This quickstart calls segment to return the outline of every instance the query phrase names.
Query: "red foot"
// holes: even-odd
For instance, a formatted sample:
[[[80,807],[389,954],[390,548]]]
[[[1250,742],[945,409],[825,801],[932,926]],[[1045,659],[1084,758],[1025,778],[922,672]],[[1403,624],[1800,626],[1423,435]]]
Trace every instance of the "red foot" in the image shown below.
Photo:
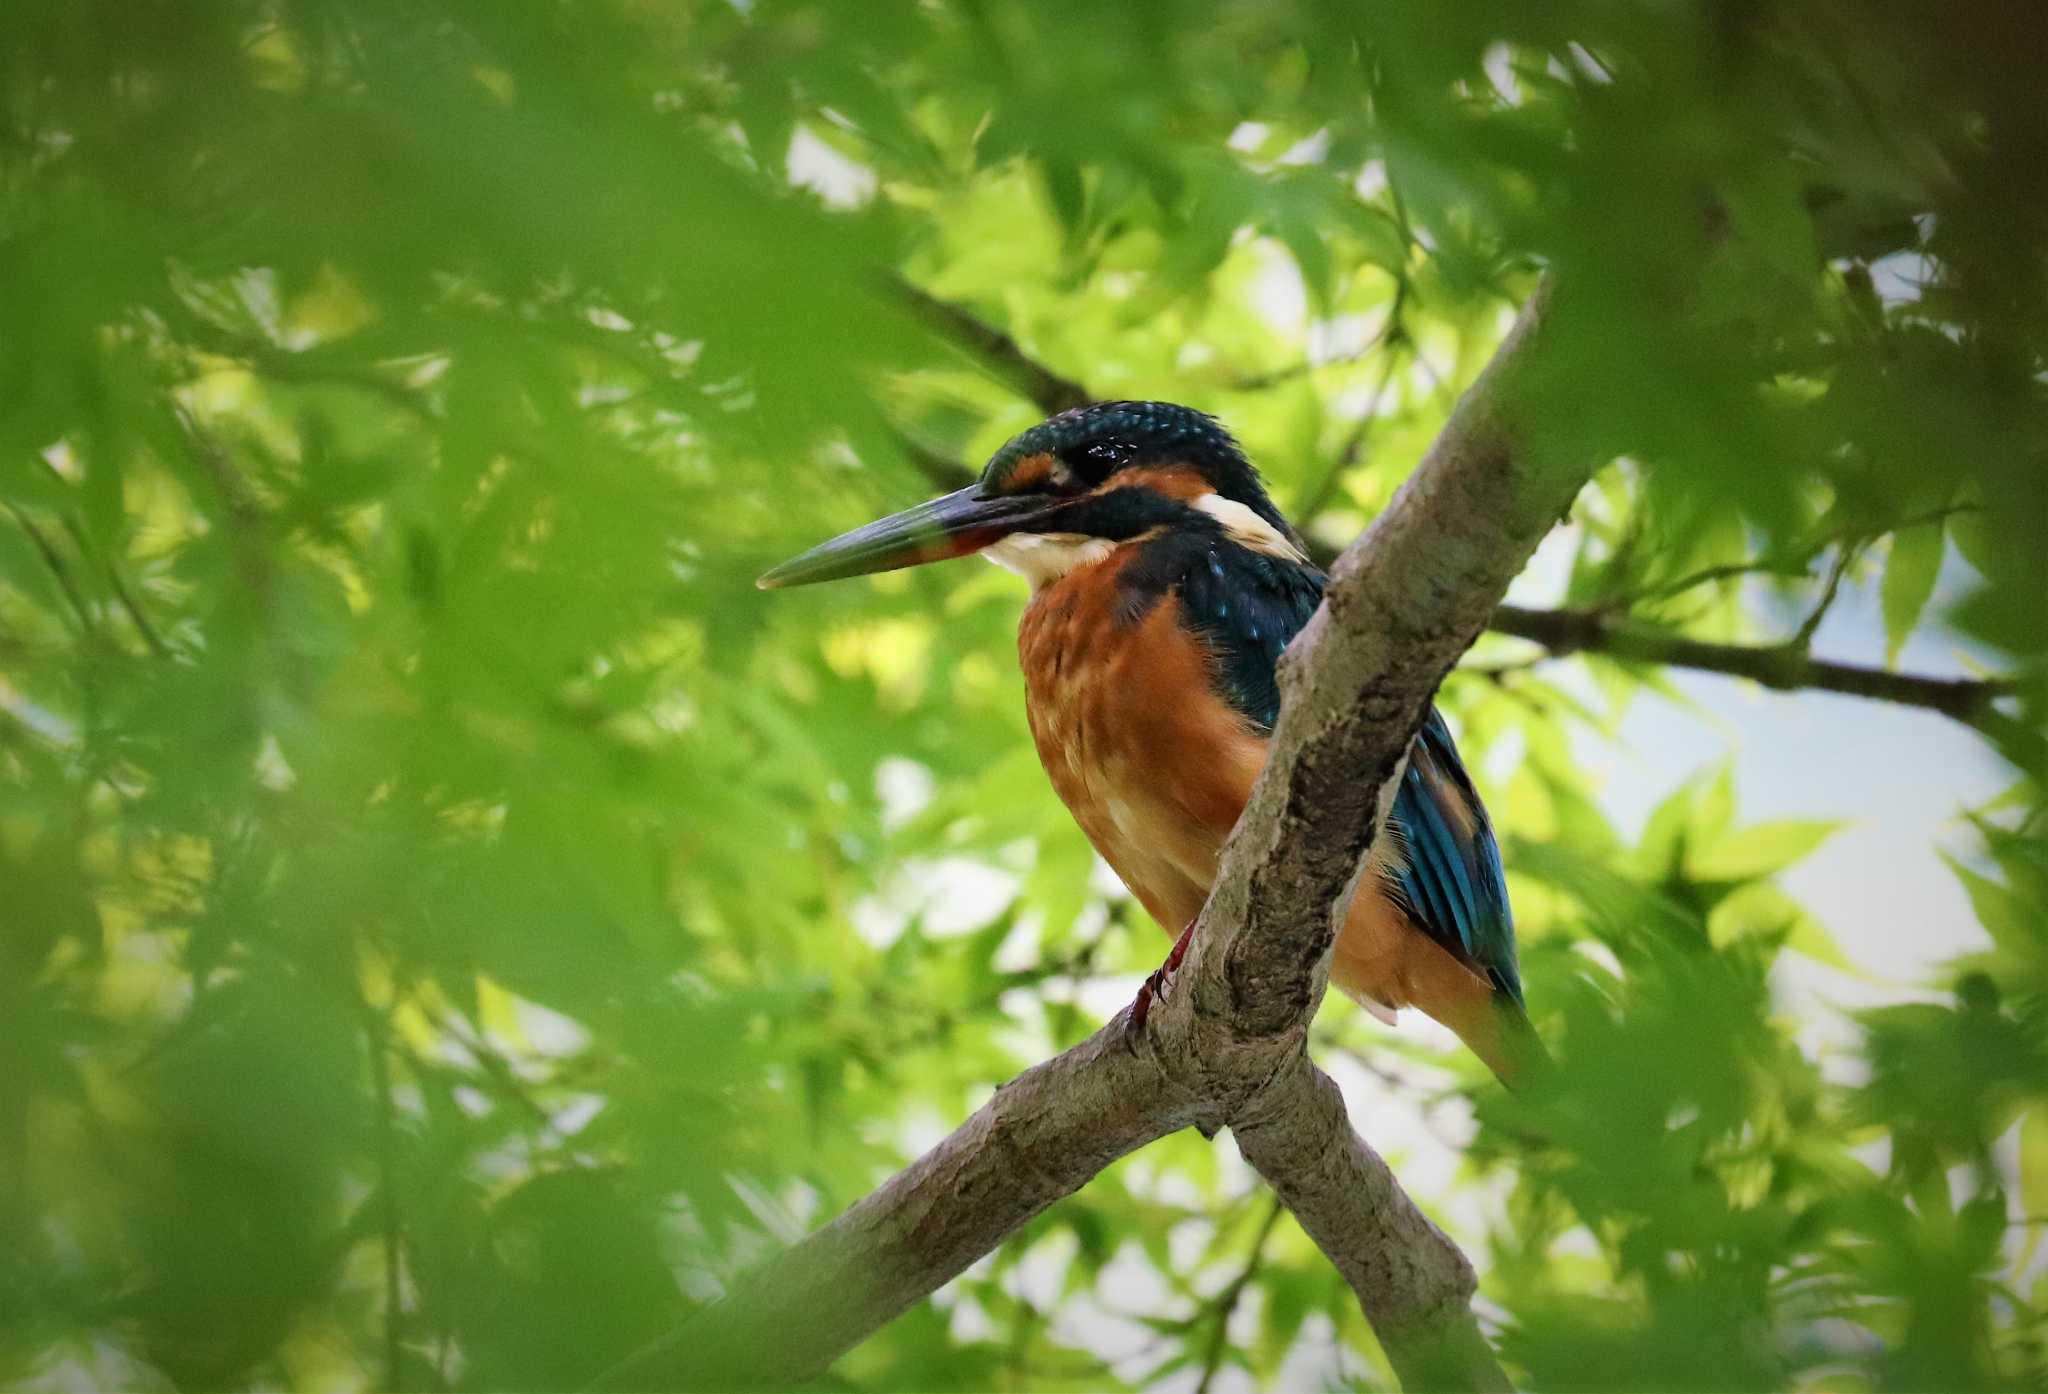
[[[1126,1034],[1141,1034],[1145,1029],[1152,1000],[1163,1000],[1174,972],[1178,969],[1186,953],[1194,928],[1192,921],[1181,933],[1162,965],[1148,976],[1131,1006],[1126,1028]]]

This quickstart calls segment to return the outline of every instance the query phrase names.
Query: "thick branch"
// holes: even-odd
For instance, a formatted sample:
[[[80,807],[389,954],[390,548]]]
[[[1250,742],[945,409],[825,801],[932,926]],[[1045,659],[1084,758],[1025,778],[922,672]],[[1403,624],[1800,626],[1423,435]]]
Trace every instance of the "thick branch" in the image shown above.
[[[605,1387],[785,1384],[812,1374],[1119,1157],[1178,1127],[1233,1128],[1241,1148],[1350,1282],[1397,1372],[1409,1387],[1506,1388],[1468,1306],[1475,1280],[1466,1258],[1404,1195],[1388,1167],[1351,1130],[1339,1092],[1306,1058],[1306,1026],[1323,992],[1333,935],[1384,815],[1381,787],[1394,775],[1438,683],[1483,626],[1513,576],[1589,472],[1591,460],[1548,460],[1529,414],[1525,359],[1542,309],[1538,296],[1389,509],[1336,565],[1324,606],[1291,647],[1282,668],[1284,706],[1267,767],[1225,851],[1217,888],[1197,924],[1187,962],[1143,1028],[1122,1015],[1085,1043],[1015,1080],[950,1137],[837,1220],[747,1278],[730,1296],[671,1338],[607,1374]]]
[[[827,1226],[752,1273],[716,1307],[599,1378],[597,1389],[784,1388],[816,1375],[852,1346],[954,1277],[1055,1201],[1073,1192],[1114,1160],[1197,1119],[1198,1097],[1151,1053],[1130,1050],[1118,1018],[1082,1044],[1014,1079],[950,1136]]]
[[[1502,604],[1488,622],[1492,630],[1530,640],[1559,656],[1588,652],[1746,678],[1778,690],[1815,689],[1929,709],[1980,729],[1993,714],[1992,700],[2013,691],[2012,685],[1994,680],[1928,677],[1817,659],[1795,646],[1745,646],[1696,641],[1641,622],[1579,610],[1542,610]]]
[[[1703,644],[1607,617],[1501,608],[1501,595],[1597,463],[1559,442],[1559,417],[1590,404],[1544,368],[1531,343],[1546,312],[1539,292],[1392,504],[1334,565],[1324,605],[1290,647],[1281,668],[1283,704],[1266,768],[1228,846],[1181,972],[1141,1033],[1121,1017],[1082,1046],[1020,1078],[931,1154],[755,1278],[665,1348],[667,1364],[634,1361],[612,1383],[780,1381],[814,1371],[1117,1157],[1184,1123],[1232,1127],[1241,1148],[1348,1281],[1407,1387],[1506,1388],[1468,1306],[1475,1282],[1465,1257],[1406,1197],[1384,1163],[1351,1131],[1338,1090],[1305,1057],[1306,1028],[1325,989],[1331,946],[1390,802],[1386,796],[1437,685],[1488,624],[1565,653],[1586,649],[1749,676],[1774,686],[1817,686],[1931,707],[1974,723],[1991,723],[1993,686],[1911,678],[1814,660],[1802,654]],[[1087,401],[1086,390],[1031,363],[1013,340],[907,287],[913,305],[1050,411]]]
[[[1467,1308],[1477,1281],[1465,1256],[1401,1189],[1387,1166],[1353,1131],[1336,1084],[1304,1058],[1263,1093],[1256,1111],[1232,1127],[1242,1154],[1266,1179],[1353,1289],[1406,1389],[1510,1389]]]
[[[1539,292],[1472,388],[1463,396],[1422,463],[1364,535],[1336,560],[1324,604],[1290,646],[1281,664],[1282,706],[1265,770],[1224,854],[1217,885],[1193,947],[1198,991],[1222,992],[1248,1034],[1301,1033],[1320,993],[1335,923],[1346,911],[1367,850],[1387,810],[1382,790],[1394,777],[1439,682],[1485,625],[1500,597],[1590,472],[1591,460],[1551,460],[1528,400],[1532,365],[1523,361],[1543,310]],[[1206,952],[1211,933],[1228,925],[1217,953]]]

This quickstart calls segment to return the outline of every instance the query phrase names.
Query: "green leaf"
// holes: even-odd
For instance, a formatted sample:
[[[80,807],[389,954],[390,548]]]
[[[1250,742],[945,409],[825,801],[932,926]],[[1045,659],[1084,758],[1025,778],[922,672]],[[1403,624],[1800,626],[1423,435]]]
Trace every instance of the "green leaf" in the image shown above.
[[[2000,947],[2010,952],[2031,955],[2038,952],[2043,932],[2042,913],[2010,889],[1973,872],[1944,851],[1941,856],[1966,889],[1979,922]]]
[[[2048,1106],[2038,1106],[2028,1112],[2022,1122],[2019,1135],[2019,1154],[2020,1192],[2024,1210],[2031,1216],[2048,1216]]]
[[[1275,219],[1274,232],[1287,247],[1299,269],[1316,313],[1327,314],[1330,308],[1333,276],[1331,255],[1323,234],[1308,218],[1288,210]]]
[[[1782,819],[1755,824],[1717,840],[1703,850],[1696,845],[1688,861],[1688,872],[1696,878],[1707,880],[1746,880],[1768,876],[1810,855],[1845,824],[1839,820]]]
[[[1964,511],[1953,515],[1946,520],[1946,528],[1961,555],[1984,578],[1994,577],[1997,558],[1996,531],[1991,521],[1981,512]]]
[[[1944,553],[1944,532],[1940,522],[1905,529],[1894,534],[1881,585],[1881,599],[1887,639],[1887,665],[1893,665],[1933,594]]]
[[[1686,829],[1697,787],[1689,782],[1675,789],[1653,809],[1647,821],[1637,852],[1637,862],[1645,872],[1655,878],[1675,874],[1681,865],[1685,845]]]
[[[1719,839],[1733,822],[1735,808],[1734,771],[1732,760],[1723,763],[1701,790],[1690,828],[1689,844],[1694,846]]]

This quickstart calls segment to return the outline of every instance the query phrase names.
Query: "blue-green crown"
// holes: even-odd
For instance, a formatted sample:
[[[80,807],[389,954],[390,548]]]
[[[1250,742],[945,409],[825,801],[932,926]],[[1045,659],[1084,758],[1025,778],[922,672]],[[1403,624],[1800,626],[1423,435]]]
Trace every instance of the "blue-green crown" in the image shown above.
[[[1220,496],[1245,504],[1282,529],[1292,532],[1265,493],[1261,478],[1231,434],[1214,417],[1190,407],[1159,401],[1110,401],[1061,412],[1013,438],[990,459],[983,479],[997,485],[1021,460],[1045,453],[1065,463],[1079,482],[1092,487],[1120,469],[1177,463],[1198,470]]]

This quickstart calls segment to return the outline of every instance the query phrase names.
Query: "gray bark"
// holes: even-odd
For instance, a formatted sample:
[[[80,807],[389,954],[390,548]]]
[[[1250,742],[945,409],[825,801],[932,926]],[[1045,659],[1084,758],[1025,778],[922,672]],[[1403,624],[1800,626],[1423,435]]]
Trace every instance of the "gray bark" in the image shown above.
[[[1546,456],[1533,378],[1540,292],[1389,508],[1335,566],[1325,603],[1282,662],[1283,707],[1269,763],[1232,838],[1181,970],[1140,1033],[1121,1014],[1086,1042],[1018,1077],[942,1143],[836,1220],[763,1267],[686,1327],[605,1375],[600,1388],[686,1388],[787,1385],[812,1375],[1118,1158],[1190,1123],[1211,1134],[1224,1127],[1349,1283],[1407,1388],[1507,1388],[1469,1306],[1476,1280],[1464,1255],[1408,1198],[1387,1166],[1352,1130],[1337,1088],[1306,1059],[1306,1029],[1324,990],[1334,933],[1386,811],[1381,796],[1441,679],[1486,623],[1508,584],[1596,462]]]

